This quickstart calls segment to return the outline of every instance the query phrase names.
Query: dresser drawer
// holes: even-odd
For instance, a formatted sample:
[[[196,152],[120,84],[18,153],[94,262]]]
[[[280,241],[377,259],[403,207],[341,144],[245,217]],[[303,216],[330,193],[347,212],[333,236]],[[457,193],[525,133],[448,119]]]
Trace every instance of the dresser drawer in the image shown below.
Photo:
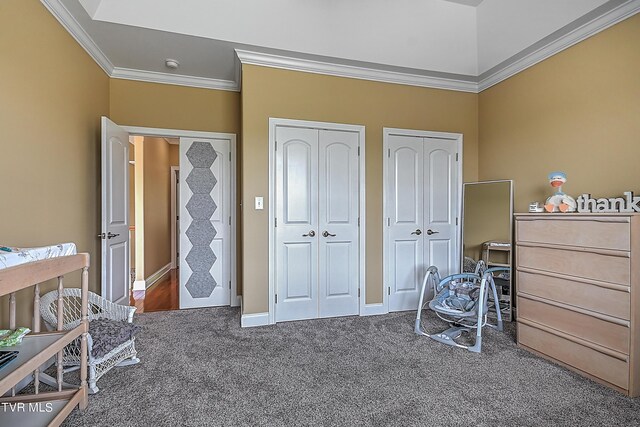
[[[608,255],[577,250],[559,249],[519,245],[517,249],[517,259],[518,267],[524,267],[595,280],[629,286],[630,282],[630,258],[622,256]]]
[[[625,354],[629,354],[629,328],[624,326],[564,308],[529,299],[524,296],[519,296],[517,302],[519,317],[530,320],[557,330]]]
[[[580,370],[626,390],[629,384],[629,371],[627,362],[600,352],[588,347],[534,327],[518,322],[518,342],[523,345]]]
[[[595,248],[630,251],[630,224],[628,218],[614,218],[600,217],[592,219],[576,219],[571,216],[564,219],[553,219],[549,218],[541,219],[530,218],[517,220],[517,242],[525,242],[566,245]]]
[[[530,272],[517,271],[517,281],[518,293],[523,293],[570,305],[626,320],[630,320],[630,296],[629,292],[607,288],[575,280],[544,275]]]

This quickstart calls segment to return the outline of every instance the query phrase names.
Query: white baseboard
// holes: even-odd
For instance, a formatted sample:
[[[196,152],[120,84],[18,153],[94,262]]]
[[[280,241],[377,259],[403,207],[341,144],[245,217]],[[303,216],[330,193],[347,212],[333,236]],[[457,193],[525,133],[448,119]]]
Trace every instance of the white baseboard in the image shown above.
[[[242,314],[241,319],[241,327],[252,327],[269,325],[269,312],[263,312],[265,313]]]
[[[359,315],[364,316],[368,316],[388,314],[388,311],[382,303],[377,303],[379,304],[365,304],[364,308]]]
[[[146,284],[145,280],[135,280],[133,284],[133,291],[145,291],[146,289],[145,282]]]
[[[145,290],[149,288],[155,283],[162,277],[168,273],[171,269],[171,263],[169,263],[156,272],[152,274],[152,275],[145,279],[145,288],[142,290]],[[134,291],[135,289],[135,281],[134,283]]]

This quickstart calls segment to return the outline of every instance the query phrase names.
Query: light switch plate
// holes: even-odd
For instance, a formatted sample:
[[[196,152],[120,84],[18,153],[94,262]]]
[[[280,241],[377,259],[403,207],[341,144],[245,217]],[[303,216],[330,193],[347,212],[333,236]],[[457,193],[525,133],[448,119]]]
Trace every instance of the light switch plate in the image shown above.
[[[263,210],[263,197],[255,197],[255,209],[258,210]]]

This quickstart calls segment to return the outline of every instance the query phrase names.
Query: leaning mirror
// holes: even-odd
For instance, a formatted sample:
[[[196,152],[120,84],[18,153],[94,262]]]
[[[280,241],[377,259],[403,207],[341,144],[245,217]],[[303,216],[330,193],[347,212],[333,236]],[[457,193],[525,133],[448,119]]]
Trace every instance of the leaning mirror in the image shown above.
[[[513,180],[497,180],[465,183],[463,189],[462,251],[461,265],[461,271],[473,271],[477,262],[482,259],[487,267],[511,267],[512,261],[512,228],[513,206]],[[504,272],[495,275],[495,282],[499,300],[500,309],[504,319],[508,321],[512,320],[512,287],[511,274]]]

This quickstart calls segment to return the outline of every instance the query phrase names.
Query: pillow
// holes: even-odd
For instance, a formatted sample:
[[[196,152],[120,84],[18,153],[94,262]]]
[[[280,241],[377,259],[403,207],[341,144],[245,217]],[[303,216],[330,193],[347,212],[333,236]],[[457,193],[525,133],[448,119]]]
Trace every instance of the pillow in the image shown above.
[[[101,358],[120,345],[132,339],[139,328],[138,326],[125,321],[101,318],[89,321],[89,332],[93,342],[91,355],[95,358]]]

